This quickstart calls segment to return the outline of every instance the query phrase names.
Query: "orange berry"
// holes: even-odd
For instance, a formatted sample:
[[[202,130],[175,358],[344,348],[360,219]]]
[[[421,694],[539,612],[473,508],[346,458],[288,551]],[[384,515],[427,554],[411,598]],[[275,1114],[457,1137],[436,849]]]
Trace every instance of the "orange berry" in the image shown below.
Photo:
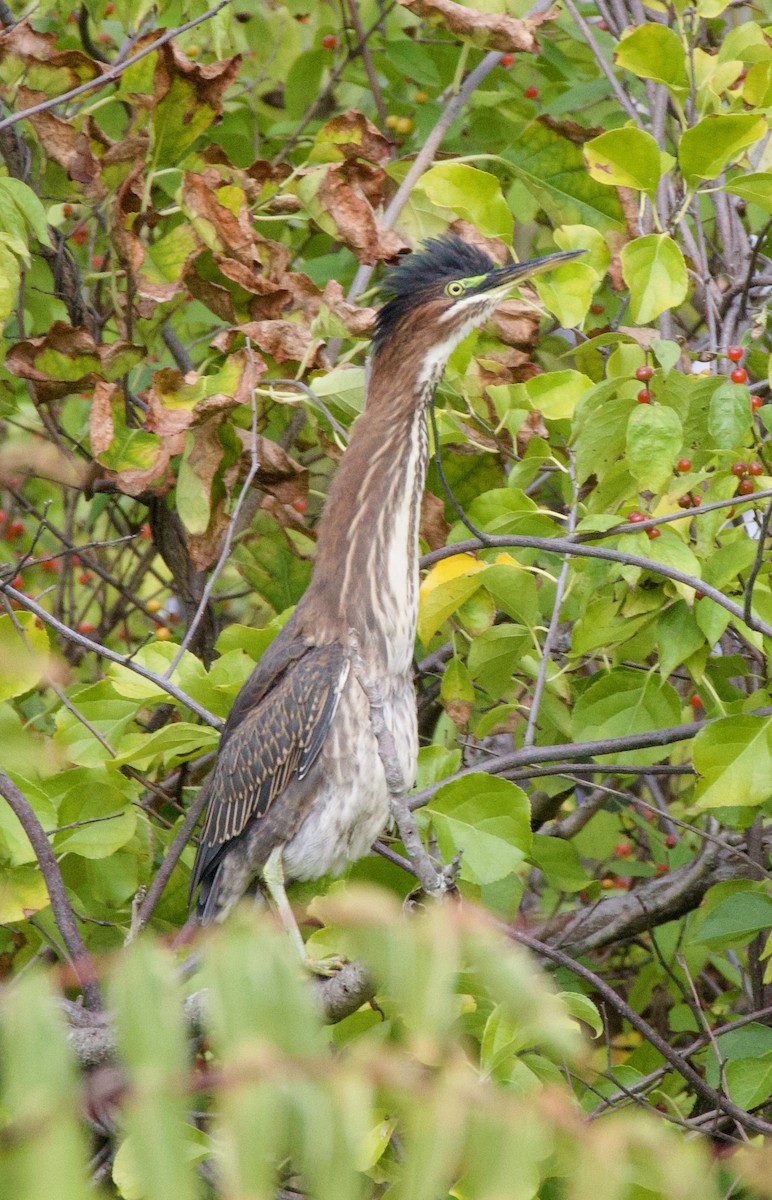
[[[160,641],[165,641],[171,639],[171,632],[167,626],[159,626],[155,632],[156,639]]]

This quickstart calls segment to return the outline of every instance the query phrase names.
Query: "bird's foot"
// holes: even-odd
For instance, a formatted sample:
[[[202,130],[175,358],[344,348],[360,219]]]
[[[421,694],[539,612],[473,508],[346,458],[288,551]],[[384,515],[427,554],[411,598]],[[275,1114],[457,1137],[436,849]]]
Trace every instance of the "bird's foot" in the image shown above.
[[[334,976],[348,964],[348,960],[343,955],[334,955],[323,958],[311,958],[306,953],[305,960],[305,964],[308,970],[313,974],[328,978]]]

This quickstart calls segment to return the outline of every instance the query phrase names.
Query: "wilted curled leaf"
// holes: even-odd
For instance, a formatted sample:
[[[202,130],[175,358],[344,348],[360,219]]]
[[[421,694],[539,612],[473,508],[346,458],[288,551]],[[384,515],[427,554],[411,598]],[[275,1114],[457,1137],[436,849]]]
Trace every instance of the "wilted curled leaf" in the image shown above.
[[[359,158],[382,167],[393,158],[393,145],[360,111],[352,110],[334,118],[325,124],[316,136],[315,148],[310,161],[350,159]]]
[[[417,16],[437,21],[458,37],[470,38],[476,46],[503,51],[516,51],[537,52],[538,45],[531,29],[539,20],[525,21],[504,15],[481,12],[450,0],[397,0]]]
[[[64,322],[55,322],[45,336],[20,342],[10,348],[4,364],[10,372],[34,384],[37,399],[42,402],[53,400],[88,387],[100,378],[110,381],[120,378],[144,356],[144,347],[124,342],[97,344],[86,327],[73,327]]]
[[[259,349],[270,355],[278,362],[293,361],[306,361],[309,366],[314,365],[317,353],[322,344],[321,340],[313,339],[307,325],[286,320],[265,320],[246,323],[238,327]]]
[[[332,221],[339,237],[357,256],[361,262],[371,264],[378,261],[391,259],[407,247],[407,243],[394,231],[384,229],[379,225],[375,211],[384,198],[386,178],[383,170],[350,160],[342,164],[326,167],[316,195],[316,200],[322,210]]]
[[[256,456],[259,465],[253,485],[276,497],[285,505],[307,493],[308,470],[289,456],[279,444],[258,435]],[[240,466],[225,475],[230,487],[236,486],[235,474],[243,474],[251,459],[251,435],[249,431],[236,428],[235,432],[244,446]]]
[[[8,78],[16,78],[21,73],[12,61],[22,65],[26,87],[49,97],[58,96],[74,87],[99,77],[103,72],[103,67],[83,52],[74,49],[59,52],[56,48],[57,37],[52,33],[41,33],[33,29],[26,18],[0,32],[0,61],[3,61]]]
[[[161,495],[174,485],[174,477],[169,466],[170,459],[181,452],[181,439],[177,437],[162,439],[156,435],[127,425],[123,392],[119,385],[100,382],[95,388],[90,417],[90,435],[92,452],[100,465],[110,472],[117,486],[128,495],[136,496],[149,490]]]
[[[46,155],[58,164],[73,181],[84,185],[86,195],[97,200],[104,196],[107,190],[100,177],[100,163],[93,153],[86,133],[75,129],[71,123],[56,116],[50,111],[42,111],[29,118]],[[32,91],[26,88],[18,88],[17,103],[24,108],[33,106],[46,98],[44,93]]]
[[[341,284],[336,280],[329,280],[325,286],[322,296],[323,301],[334,315],[343,323],[348,333],[353,336],[361,336],[370,334],[374,326],[376,309],[372,307],[362,307],[348,302],[345,298]]]
[[[241,404],[248,404],[257,379],[268,368],[259,355],[242,350],[230,355],[219,373],[199,377],[195,371],[183,375],[179,370],[164,368],[155,373],[151,386],[142,395],[148,406],[145,424],[146,429],[164,436],[178,434],[215,413],[227,411]]]

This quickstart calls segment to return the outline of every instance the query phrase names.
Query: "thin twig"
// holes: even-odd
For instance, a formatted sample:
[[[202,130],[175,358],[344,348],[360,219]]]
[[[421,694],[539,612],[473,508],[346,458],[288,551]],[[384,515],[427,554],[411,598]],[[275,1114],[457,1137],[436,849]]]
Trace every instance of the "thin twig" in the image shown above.
[[[557,634],[561,610],[569,567],[569,559],[565,557],[556,582],[555,597],[551,616],[541,653],[539,667],[529,710],[527,724],[523,742],[524,746],[532,746],[535,740],[538,717],[548,669],[551,662],[552,645]],[[569,511],[568,536],[574,535],[578,512],[578,498],[574,470],[573,455],[569,454],[568,472],[572,490],[572,498]]]
[[[171,875],[190,839],[207,801],[207,789],[204,784],[200,789],[178,830],[147,892],[138,909],[135,923],[137,934],[147,925]]]
[[[613,990],[602,978],[564,952],[520,931],[501,926],[510,938],[525,946],[536,954],[547,958],[566,969],[587,983],[625,1020],[642,1035],[645,1040],[657,1050],[700,1097],[735,1120],[740,1126],[753,1132],[768,1135],[772,1134],[772,1125],[756,1117],[737,1106],[727,1097],[709,1086],[694,1068],[642,1017]]]

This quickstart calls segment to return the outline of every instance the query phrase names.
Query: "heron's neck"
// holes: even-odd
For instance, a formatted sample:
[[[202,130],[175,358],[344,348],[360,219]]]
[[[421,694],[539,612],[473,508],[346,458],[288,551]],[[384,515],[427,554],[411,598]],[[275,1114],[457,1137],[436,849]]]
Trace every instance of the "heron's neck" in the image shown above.
[[[422,380],[412,373],[410,389],[399,389],[398,379],[385,379],[376,360],[370,380],[368,406],[354,424],[350,441],[332,484],[320,526],[313,579],[302,602],[305,628],[315,625],[329,637],[346,638],[350,630],[355,630],[365,659],[396,675],[410,670],[415,637],[418,602],[418,533],[427,459],[426,409],[441,369]]]

